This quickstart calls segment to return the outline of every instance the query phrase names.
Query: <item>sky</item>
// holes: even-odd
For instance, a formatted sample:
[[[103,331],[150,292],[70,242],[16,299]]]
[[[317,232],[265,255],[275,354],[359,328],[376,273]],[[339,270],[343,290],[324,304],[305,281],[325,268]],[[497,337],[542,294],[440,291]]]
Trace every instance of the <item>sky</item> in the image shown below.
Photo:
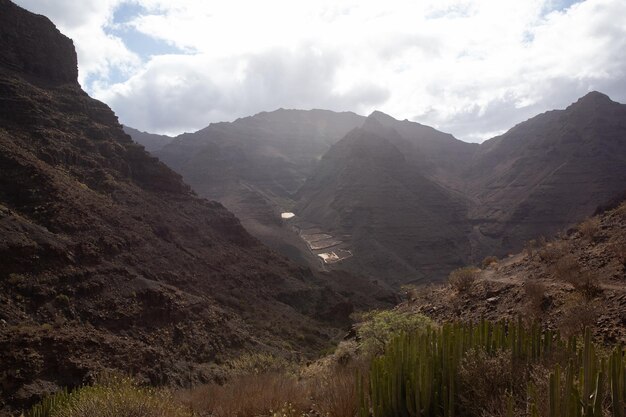
[[[50,18],[62,32],[74,40],[79,60],[79,82],[90,95],[110,105],[122,123],[144,131],[173,135],[198,130],[212,122],[227,121],[278,108],[327,109],[366,115],[377,109],[394,117],[427,124],[467,141],[479,142],[499,134],[534,115],[555,108],[563,108],[591,90],[607,93],[614,101],[626,102],[626,0],[617,0],[351,0],[15,0],[22,7]]]

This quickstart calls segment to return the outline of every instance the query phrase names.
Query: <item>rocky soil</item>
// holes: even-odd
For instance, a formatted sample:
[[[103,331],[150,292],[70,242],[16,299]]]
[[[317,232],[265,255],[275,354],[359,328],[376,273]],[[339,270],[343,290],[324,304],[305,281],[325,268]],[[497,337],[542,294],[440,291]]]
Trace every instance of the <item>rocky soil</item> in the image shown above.
[[[610,343],[626,342],[626,203],[593,219],[563,232],[560,237],[546,242],[534,242],[523,252],[503,258],[480,271],[474,284],[469,290],[459,291],[446,284],[410,289],[407,293],[409,299],[397,308],[423,313],[439,321],[450,320],[479,320],[484,317],[492,320],[515,319],[520,316],[525,320],[540,320],[544,325],[566,333],[579,331],[585,326],[592,326],[598,338]],[[588,289],[584,284],[586,279],[590,280]]]

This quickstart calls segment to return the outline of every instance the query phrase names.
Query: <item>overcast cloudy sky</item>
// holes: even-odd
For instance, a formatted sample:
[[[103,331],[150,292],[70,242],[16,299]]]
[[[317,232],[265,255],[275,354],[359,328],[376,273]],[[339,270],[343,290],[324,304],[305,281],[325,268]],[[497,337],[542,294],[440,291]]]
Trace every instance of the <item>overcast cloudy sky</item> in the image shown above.
[[[540,112],[554,108],[562,108],[592,89],[606,92],[616,101],[626,102],[626,0],[384,0],[210,0],[16,0],[21,6],[47,16],[76,43],[81,84],[91,95],[109,104],[124,124],[152,132],[173,134],[196,130],[216,121],[225,121],[281,107],[286,108],[349,110],[365,115],[377,108],[399,119],[405,118],[437,127],[467,141],[480,141],[499,133]]]

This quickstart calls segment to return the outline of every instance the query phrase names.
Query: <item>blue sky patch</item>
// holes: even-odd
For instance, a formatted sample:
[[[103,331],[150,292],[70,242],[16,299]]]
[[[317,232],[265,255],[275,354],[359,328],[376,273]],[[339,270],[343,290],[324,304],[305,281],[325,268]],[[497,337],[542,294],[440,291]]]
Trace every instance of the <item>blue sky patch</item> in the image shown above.
[[[182,50],[166,42],[147,35],[127,24],[135,18],[148,12],[145,8],[137,4],[125,2],[120,5],[115,11],[113,17],[113,24],[105,28],[105,33],[118,37],[123,41],[127,48],[138,55],[144,61],[154,55],[173,54],[185,53]]]

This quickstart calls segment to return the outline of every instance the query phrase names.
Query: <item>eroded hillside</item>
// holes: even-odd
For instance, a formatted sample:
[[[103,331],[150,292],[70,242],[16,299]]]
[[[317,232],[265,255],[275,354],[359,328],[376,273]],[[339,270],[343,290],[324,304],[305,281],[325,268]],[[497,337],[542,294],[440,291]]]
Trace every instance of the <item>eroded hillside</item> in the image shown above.
[[[528,242],[524,251],[498,260],[486,259],[483,269],[476,272],[474,281],[465,286],[435,285],[418,289],[408,289],[409,300],[401,306],[401,310],[421,312],[439,321],[458,319],[465,320],[478,320],[484,317],[492,320],[513,319],[520,315],[526,319],[539,320],[546,326],[567,333],[578,333],[586,326],[593,327],[597,337],[611,343],[626,341],[626,203],[601,215],[586,220],[575,227],[569,229],[553,240],[533,240]]]

